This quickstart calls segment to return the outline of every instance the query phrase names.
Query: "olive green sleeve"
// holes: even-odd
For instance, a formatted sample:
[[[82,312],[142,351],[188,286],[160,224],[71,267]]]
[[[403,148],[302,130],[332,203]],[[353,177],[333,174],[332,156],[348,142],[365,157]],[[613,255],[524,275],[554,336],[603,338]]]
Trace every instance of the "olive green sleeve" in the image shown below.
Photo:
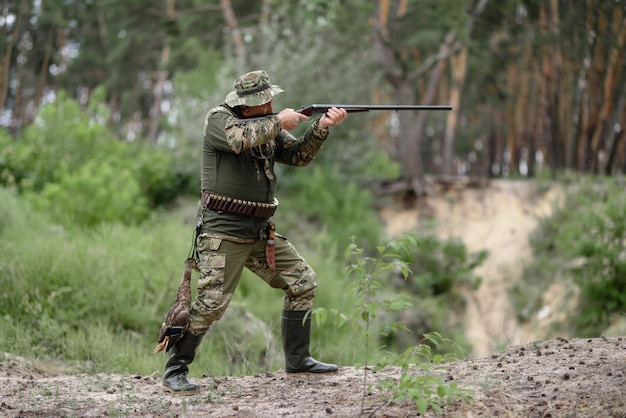
[[[328,136],[329,132],[328,128],[324,129],[319,127],[318,121],[315,121],[304,134],[300,139],[296,139],[291,133],[283,130],[276,139],[277,147],[276,160],[284,164],[301,167],[310,164],[321,149],[325,140]]]

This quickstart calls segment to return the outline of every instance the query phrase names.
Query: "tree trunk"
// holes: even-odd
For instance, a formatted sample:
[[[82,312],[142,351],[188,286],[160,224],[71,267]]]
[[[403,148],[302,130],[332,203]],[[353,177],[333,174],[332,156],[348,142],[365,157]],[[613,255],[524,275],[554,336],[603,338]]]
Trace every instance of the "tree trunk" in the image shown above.
[[[515,124],[516,136],[521,143],[521,145],[526,147],[528,152],[526,164],[527,164],[527,171],[526,175],[530,177],[534,176],[535,170],[535,143],[534,138],[529,131],[533,128],[530,122],[529,111],[530,81],[532,75],[531,64],[532,56],[530,43],[529,39],[525,37],[522,47],[523,58],[520,67],[520,76],[515,116]]]
[[[18,52],[17,67],[15,81],[16,84],[15,101],[12,118],[11,127],[12,136],[15,138],[18,136],[18,132],[21,128],[23,126],[22,121],[24,109],[25,106],[22,105],[22,100],[23,76],[23,72],[25,59],[19,59],[19,55],[23,53],[18,48]]]
[[[562,53],[559,41],[560,35],[559,30],[560,24],[558,0],[550,0],[549,14],[550,34],[552,39],[551,46],[553,77],[551,89],[552,104],[551,111],[552,116],[551,133],[552,152],[554,153],[555,165],[555,169],[562,169],[565,161],[564,150],[564,135],[562,127],[562,111],[561,82],[563,61],[562,57]]]
[[[442,154],[443,174],[447,176],[456,174],[453,170],[452,162],[454,154],[454,149],[455,129],[457,125],[462,90],[467,69],[467,63],[468,49],[464,46],[459,54],[451,56],[452,83],[450,93],[450,100],[453,110],[447,113],[446,123],[443,141]]]
[[[507,147],[510,157],[508,164],[509,172],[516,172],[519,167],[518,152],[518,133],[516,127],[522,121],[516,120],[516,108],[519,107],[510,101],[507,101],[506,111],[507,131],[506,129],[507,141]],[[507,75],[507,84],[512,91],[520,92],[520,88],[518,81],[520,78],[518,65],[512,65],[508,68]]]
[[[599,119],[592,137],[591,148],[594,153],[594,163],[595,171],[604,172],[606,168],[606,159],[602,158],[600,154],[602,149],[610,149],[611,145],[605,140],[611,136],[612,127],[609,122],[613,119],[613,115],[616,99],[615,94],[618,90],[618,83],[624,80],[621,73],[623,65],[622,62],[624,55],[624,47],[626,43],[626,21],[624,18],[623,7],[615,5],[613,12],[613,21],[611,27],[611,32],[615,35],[616,41],[616,45],[610,50],[608,61],[605,67],[606,69],[603,86],[601,112],[600,110]]]
[[[542,117],[538,119],[542,125],[542,133],[547,141],[548,156],[548,163],[550,167],[552,179],[555,179],[557,167],[554,149],[554,138],[552,138],[554,120],[552,119],[553,114],[552,109],[554,105],[551,91],[554,81],[552,54],[551,49],[549,45],[544,45],[542,49],[541,60],[542,86],[540,96],[540,100],[541,105],[538,110],[538,114]],[[540,22],[541,32],[547,37],[549,31],[548,8],[547,2],[544,1],[540,9]]]
[[[626,123],[625,108],[626,110],[626,82],[622,81],[622,88],[620,89],[619,100],[614,112],[609,131],[607,136],[606,145],[607,161],[604,170],[607,175],[612,175],[614,166],[619,160],[618,152],[619,148],[619,143],[624,131]]]
[[[0,61],[0,114],[4,112],[8,95],[8,89],[10,80],[13,47],[17,44],[20,34],[22,20],[24,15],[28,13],[28,4],[25,0],[21,0],[12,34],[11,35],[11,41],[7,43],[7,49],[4,55]]]
[[[226,23],[230,30],[233,42],[235,46],[236,58],[235,70],[238,75],[246,72],[247,59],[246,58],[246,50],[245,45],[237,19],[232,6],[231,0],[220,0],[221,9]]]
[[[398,128],[392,138],[399,150],[399,160],[401,167],[401,176],[403,181],[410,185],[416,196],[422,196],[426,194],[427,190],[424,178],[423,162],[421,158],[420,150],[421,134],[423,126],[418,122],[419,116],[412,111],[396,113]],[[393,91],[392,96],[395,103],[403,104],[408,103],[415,103],[415,99],[413,82],[405,79],[404,84],[399,84]]]
[[[460,51],[458,55],[450,55],[452,76],[452,83],[450,93],[450,103],[454,108],[447,115],[443,141],[442,154],[443,175],[452,175],[456,174],[452,164],[454,155],[454,145],[463,85],[467,74],[468,49],[465,45]],[[467,38],[470,39],[476,18],[483,12],[488,0],[481,0],[475,3],[473,9],[468,11],[470,15],[467,20],[465,29]],[[455,48],[460,47],[460,42],[454,42],[456,45],[452,46],[454,39],[451,38],[446,51],[440,51],[446,54],[452,54]]]
[[[156,143],[158,138],[161,117],[162,113],[161,109],[165,93],[164,90],[168,77],[168,73],[166,67],[169,61],[170,49],[166,39],[161,52],[160,65],[160,69],[157,71],[155,79],[156,81],[153,87],[154,102],[151,110],[150,111],[150,117],[148,133],[148,138],[151,143]],[[168,18],[172,20],[176,18],[175,11],[175,0],[167,0],[166,7],[166,14]]]
[[[588,102],[587,122],[586,123],[587,131],[583,133],[586,146],[584,171],[597,172],[598,165],[596,163],[598,156],[598,150],[599,140],[594,145],[593,136],[598,128],[598,123],[601,119],[602,97],[602,92],[600,87],[602,86],[602,75],[604,71],[605,63],[604,57],[606,52],[604,47],[604,43],[598,40],[596,35],[594,38],[594,47],[589,75],[587,82],[588,88],[588,94],[587,98]],[[606,33],[607,29],[607,17],[600,12],[594,21],[593,30],[596,33]],[[593,1],[589,1],[589,7],[594,7]],[[588,12],[594,14],[593,9]]]
[[[41,66],[39,78],[35,95],[34,109],[38,109],[42,99],[43,95],[45,89],[48,70],[52,47],[52,40],[53,36],[49,35],[46,45],[44,59]]]

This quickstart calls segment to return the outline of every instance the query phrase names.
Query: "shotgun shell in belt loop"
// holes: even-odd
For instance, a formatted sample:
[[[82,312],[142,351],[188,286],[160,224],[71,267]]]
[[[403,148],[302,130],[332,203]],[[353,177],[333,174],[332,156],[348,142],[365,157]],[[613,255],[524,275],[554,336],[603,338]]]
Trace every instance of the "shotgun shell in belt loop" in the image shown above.
[[[253,212],[253,208],[252,203],[251,201],[245,201],[244,210],[244,214],[248,216]]]
[[[240,214],[242,211],[242,207],[243,201],[239,199],[235,199],[234,202],[233,212]]]
[[[216,210],[222,210],[220,209],[221,201],[221,196],[215,195],[212,200],[213,200],[212,208]]]

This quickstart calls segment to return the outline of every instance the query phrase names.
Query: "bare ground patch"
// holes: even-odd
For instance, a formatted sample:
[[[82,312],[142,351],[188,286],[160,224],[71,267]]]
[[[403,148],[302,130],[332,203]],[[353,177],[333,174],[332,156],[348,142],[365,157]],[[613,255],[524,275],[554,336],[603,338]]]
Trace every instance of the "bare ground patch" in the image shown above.
[[[364,392],[363,370],[343,366],[338,373],[330,375],[288,375],[281,371],[253,376],[228,377],[206,376],[194,380],[203,388],[199,394],[186,397],[169,395],[160,389],[160,376],[122,375],[47,375],[21,359],[6,355],[0,365],[0,415],[8,417],[90,417],[113,416],[150,417],[408,417],[419,416],[413,404],[387,404],[375,390]],[[438,373],[474,391],[474,401],[447,404],[441,412],[429,411],[426,416],[465,417],[626,417],[626,337],[585,339],[559,339],[513,346],[500,353],[481,358],[446,364]],[[390,367],[378,372],[368,372],[367,377],[369,385],[387,377],[399,377],[400,369]]]

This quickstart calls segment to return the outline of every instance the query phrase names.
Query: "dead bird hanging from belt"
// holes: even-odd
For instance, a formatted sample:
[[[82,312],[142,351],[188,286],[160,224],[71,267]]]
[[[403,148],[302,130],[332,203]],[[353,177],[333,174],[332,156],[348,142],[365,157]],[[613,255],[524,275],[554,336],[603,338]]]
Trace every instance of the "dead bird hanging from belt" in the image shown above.
[[[187,332],[190,320],[190,314],[189,312],[191,300],[191,282],[192,270],[199,271],[196,261],[193,257],[189,257],[186,261],[185,266],[176,297],[174,302],[167,314],[161,328],[158,343],[153,352],[155,354],[165,349],[166,352],[175,345],[178,340]]]

